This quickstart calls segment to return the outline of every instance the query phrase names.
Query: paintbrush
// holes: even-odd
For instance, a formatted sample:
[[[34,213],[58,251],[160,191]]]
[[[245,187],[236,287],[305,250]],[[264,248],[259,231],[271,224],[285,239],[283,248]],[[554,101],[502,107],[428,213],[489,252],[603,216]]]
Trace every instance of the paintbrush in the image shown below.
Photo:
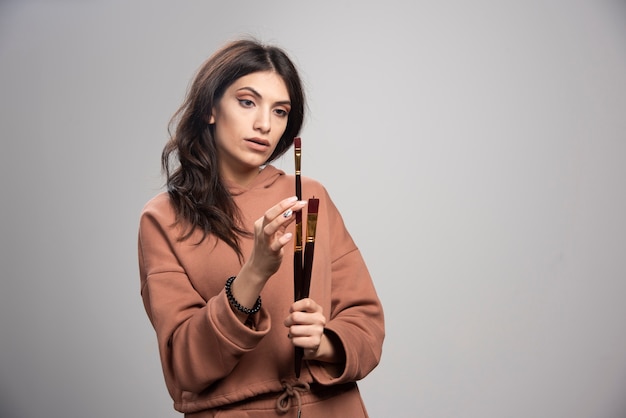
[[[303,248],[302,244],[303,240],[302,229],[302,211],[297,211],[295,215],[296,218],[295,223],[294,259],[294,301],[300,300],[301,296],[299,293],[302,285],[302,256]],[[302,200],[301,191],[301,138],[298,137],[294,138],[295,162],[295,184],[296,196],[298,200]]]
[[[309,291],[311,280],[314,250],[317,221],[319,204],[319,199],[315,198],[311,198],[308,200],[307,211],[308,211],[307,218],[306,241],[304,251],[303,280],[302,289],[302,298],[309,298]]]
[[[319,203],[319,199],[315,198],[311,198],[308,200],[307,211],[308,211],[307,218],[306,241],[304,251],[304,259],[302,283],[299,293],[300,299],[309,297],[309,293],[312,273],[315,240]],[[302,347],[296,347],[295,356],[295,370],[296,378],[299,378],[304,351]]]
[[[303,266],[302,261],[303,248],[302,244],[303,240],[302,231],[302,211],[297,211],[295,215],[296,217],[295,225],[294,258],[293,262],[294,272],[294,301],[301,299],[301,294],[303,275]],[[295,164],[295,184],[296,196],[298,200],[302,200],[301,191],[301,138],[297,137],[294,140]],[[303,353],[303,348],[295,347],[295,373],[297,378],[299,378]]]

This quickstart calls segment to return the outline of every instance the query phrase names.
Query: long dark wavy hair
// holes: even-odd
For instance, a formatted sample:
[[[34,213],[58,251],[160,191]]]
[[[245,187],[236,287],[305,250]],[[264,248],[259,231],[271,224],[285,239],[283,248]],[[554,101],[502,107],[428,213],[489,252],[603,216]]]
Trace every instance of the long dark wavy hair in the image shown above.
[[[213,235],[227,243],[237,254],[241,262],[244,258],[240,248],[240,237],[252,235],[242,225],[240,212],[228,190],[223,183],[218,168],[218,158],[214,135],[214,126],[208,123],[212,109],[216,106],[227,88],[240,77],[259,71],[273,71],[283,79],[288,89],[291,105],[286,128],[276,148],[266,163],[273,161],[288,150],[301,129],[304,117],[305,100],[301,80],[293,63],[282,49],[250,39],[242,39],[227,44],[212,55],[199,69],[188,91],[184,102],[171,119],[169,126],[170,138],[162,151],[161,164],[166,177],[167,190],[176,212],[176,223],[185,225],[180,240],[186,240],[199,228],[203,233],[200,243],[209,235]]]

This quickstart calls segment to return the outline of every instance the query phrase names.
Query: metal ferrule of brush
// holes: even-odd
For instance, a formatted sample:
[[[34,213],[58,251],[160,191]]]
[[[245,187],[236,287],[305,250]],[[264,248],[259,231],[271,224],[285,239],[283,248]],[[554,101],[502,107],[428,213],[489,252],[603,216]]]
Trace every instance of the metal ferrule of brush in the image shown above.
[[[296,215],[295,241],[294,247],[296,252],[297,251],[302,251],[303,247],[302,242],[303,242],[302,223],[302,216],[301,212],[297,212]]]
[[[315,237],[317,221],[317,213],[309,213],[307,217],[307,232],[306,241],[307,243],[311,243],[315,241]]]
[[[295,173],[296,175],[300,175],[301,173],[301,150],[298,148],[296,148],[295,151]]]

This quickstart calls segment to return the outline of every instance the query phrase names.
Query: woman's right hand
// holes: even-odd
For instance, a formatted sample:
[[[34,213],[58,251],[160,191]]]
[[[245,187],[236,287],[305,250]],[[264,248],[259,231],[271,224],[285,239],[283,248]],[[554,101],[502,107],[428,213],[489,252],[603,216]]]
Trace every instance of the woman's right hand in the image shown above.
[[[257,220],[254,225],[254,244],[252,252],[246,264],[250,272],[265,282],[278,270],[282,261],[285,245],[292,240],[292,234],[285,232],[288,225],[292,223],[295,219],[295,212],[300,211],[306,205],[306,201],[299,201],[295,196],[283,200],[265,212],[264,216]]]
[[[285,245],[292,240],[292,234],[285,232],[288,225],[295,220],[294,212],[301,210],[308,203],[304,201],[298,201],[296,197],[291,197],[283,200],[265,212],[264,216],[257,220],[254,225],[254,245],[250,256],[231,285],[232,294],[239,303],[247,307],[252,307],[268,279],[278,270],[282,261]],[[239,313],[243,322],[248,317]]]

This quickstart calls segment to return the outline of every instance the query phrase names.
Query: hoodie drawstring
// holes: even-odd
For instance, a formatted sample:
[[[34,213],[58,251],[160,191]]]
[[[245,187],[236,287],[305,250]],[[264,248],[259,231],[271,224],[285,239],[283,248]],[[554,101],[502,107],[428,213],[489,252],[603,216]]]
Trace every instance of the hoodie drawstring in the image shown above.
[[[282,413],[286,413],[291,406],[292,398],[296,400],[298,405],[297,418],[301,418],[301,408],[302,404],[301,399],[301,393],[309,392],[310,388],[308,383],[297,380],[293,385],[285,381],[282,381],[283,391],[277,399],[276,404],[276,410]]]

